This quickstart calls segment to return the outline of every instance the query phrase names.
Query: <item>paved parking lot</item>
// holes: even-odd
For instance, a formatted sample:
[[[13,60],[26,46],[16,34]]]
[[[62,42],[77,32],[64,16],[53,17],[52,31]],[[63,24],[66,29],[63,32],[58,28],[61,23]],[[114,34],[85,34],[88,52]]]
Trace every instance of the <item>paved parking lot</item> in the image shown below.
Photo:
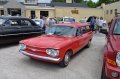
[[[60,68],[59,66],[55,64],[42,62],[34,60],[31,59],[23,55],[18,52],[18,44],[9,45],[5,46],[1,46],[0,49],[0,79],[100,79],[102,63],[102,57],[103,51],[102,53],[104,46],[105,42],[105,38],[104,35],[100,34],[95,34],[90,48],[86,48],[80,51],[72,58],[70,63],[68,67],[64,68]]]

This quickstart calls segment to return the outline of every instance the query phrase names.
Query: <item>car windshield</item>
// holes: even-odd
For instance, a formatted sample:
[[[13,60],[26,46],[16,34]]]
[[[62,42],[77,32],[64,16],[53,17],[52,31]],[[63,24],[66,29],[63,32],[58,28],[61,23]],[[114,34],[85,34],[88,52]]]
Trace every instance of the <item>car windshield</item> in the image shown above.
[[[120,19],[118,20],[116,20],[115,26],[113,32],[113,34],[118,35],[120,35]]]
[[[64,22],[70,22],[70,19],[68,18],[64,18]]]
[[[74,27],[66,26],[50,26],[52,27],[47,27],[46,30],[46,34],[50,35],[54,35],[68,37],[73,37],[74,36],[75,28]]]
[[[0,25],[2,25],[5,21],[5,19],[0,18]]]
[[[33,20],[36,22],[40,22],[40,20]]]

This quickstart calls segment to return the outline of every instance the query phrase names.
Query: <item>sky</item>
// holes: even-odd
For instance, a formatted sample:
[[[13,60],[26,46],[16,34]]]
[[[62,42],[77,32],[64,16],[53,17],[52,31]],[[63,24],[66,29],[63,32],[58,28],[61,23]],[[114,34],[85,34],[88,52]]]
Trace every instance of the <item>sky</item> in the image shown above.
[[[92,0],[93,2],[97,2],[99,0]]]

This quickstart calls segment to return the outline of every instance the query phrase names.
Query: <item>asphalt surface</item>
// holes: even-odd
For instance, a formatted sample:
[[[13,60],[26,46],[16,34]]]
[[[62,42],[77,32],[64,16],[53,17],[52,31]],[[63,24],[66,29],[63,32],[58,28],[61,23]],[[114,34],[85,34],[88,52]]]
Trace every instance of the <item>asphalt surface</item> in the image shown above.
[[[68,67],[64,68],[62,68],[55,64],[43,62],[35,60],[33,60],[25,56],[18,52],[18,44],[15,44],[3,46],[0,47],[0,79],[100,79],[101,73],[102,64],[102,60],[103,50],[105,42],[105,38],[104,35],[100,34],[95,34],[90,48],[86,48],[80,51],[75,55],[72,58]]]

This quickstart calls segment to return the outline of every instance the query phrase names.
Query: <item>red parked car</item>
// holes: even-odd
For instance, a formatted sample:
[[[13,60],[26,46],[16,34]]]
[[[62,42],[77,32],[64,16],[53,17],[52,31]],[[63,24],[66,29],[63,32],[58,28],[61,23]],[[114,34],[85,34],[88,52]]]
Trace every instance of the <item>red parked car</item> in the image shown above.
[[[29,56],[31,58],[44,61],[48,62],[59,63],[60,66],[65,67],[69,64],[70,58],[73,55],[78,51],[84,47],[89,47],[92,39],[93,33],[90,29],[90,24],[88,23],[70,23],[66,24],[57,24],[52,26],[48,28],[47,27],[46,34],[44,34],[44,35],[33,38],[28,39],[20,41],[20,52],[24,54],[25,55]]]
[[[112,20],[110,24],[109,31],[105,30],[106,29],[101,29],[101,33],[107,34],[106,35],[107,43],[106,43],[104,51],[104,56],[103,65],[101,79],[120,79],[120,16],[119,16],[117,17],[116,17]]]

